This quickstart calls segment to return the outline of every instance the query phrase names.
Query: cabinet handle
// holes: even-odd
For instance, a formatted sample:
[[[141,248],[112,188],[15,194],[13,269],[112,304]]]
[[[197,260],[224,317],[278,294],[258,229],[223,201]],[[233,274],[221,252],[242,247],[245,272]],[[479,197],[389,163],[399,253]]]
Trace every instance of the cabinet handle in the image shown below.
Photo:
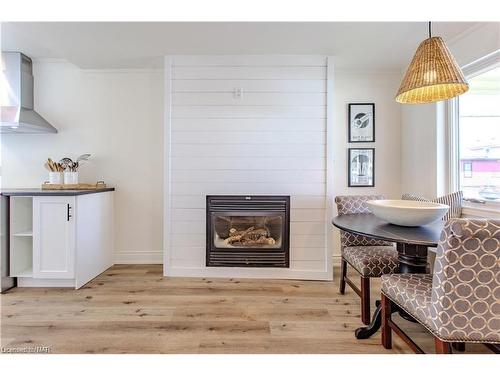
[[[67,204],[67,221],[70,221],[70,218],[73,216],[70,213],[71,208],[70,204]]]

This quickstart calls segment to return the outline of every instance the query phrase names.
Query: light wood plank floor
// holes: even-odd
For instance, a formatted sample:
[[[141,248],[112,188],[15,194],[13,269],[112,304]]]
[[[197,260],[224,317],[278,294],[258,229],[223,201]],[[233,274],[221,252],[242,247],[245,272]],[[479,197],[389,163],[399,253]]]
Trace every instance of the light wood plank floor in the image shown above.
[[[338,294],[338,268],[335,268],[336,282],[287,281],[281,280],[175,278],[162,278],[162,265],[116,265],[79,290],[56,288],[16,288],[1,296],[1,343],[3,347],[21,347],[50,346],[52,353],[410,353],[410,349],[396,336],[392,350],[385,350],[380,344],[380,332],[366,340],[355,340],[353,332],[360,325],[359,298],[348,288],[344,296]],[[433,352],[433,338],[417,324],[404,321],[400,323],[427,352]],[[467,352],[490,352],[480,344],[467,346]],[[379,295],[377,280],[373,286],[373,302]]]

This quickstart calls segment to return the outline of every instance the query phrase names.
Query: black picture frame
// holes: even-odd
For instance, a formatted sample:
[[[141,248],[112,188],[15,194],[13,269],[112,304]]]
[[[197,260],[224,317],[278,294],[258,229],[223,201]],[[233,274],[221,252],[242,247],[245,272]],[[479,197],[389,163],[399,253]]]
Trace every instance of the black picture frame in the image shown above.
[[[375,187],[375,148],[348,148],[347,168],[348,170],[348,187]],[[371,153],[371,180],[365,183],[355,182],[353,183],[352,167],[353,159],[358,155],[353,155],[356,151],[360,151],[364,153]],[[364,154],[360,153],[359,156]]]
[[[348,103],[348,143],[371,143],[375,142],[375,103]],[[372,125],[371,126],[371,137],[364,139],[354,139],[355,133],[352,128],[354,120],[355,119],[351,117],[356,115],[354,114],[360,112],[356,111],[356,106],[362,106],[366,107],[367,106],[371,107],[371,122],[372,123],[368,122],[368,126]]]

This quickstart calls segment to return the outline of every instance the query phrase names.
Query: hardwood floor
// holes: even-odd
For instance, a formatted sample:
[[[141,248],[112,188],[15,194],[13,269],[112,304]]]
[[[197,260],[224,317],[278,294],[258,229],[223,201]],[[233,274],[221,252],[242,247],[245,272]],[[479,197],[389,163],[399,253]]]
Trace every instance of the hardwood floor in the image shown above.
[[[162,265],[116,265],[79,290],[56,288],[15,288],[1,296],[1,347],[23,347],[49,346],[52,353],[411,353],[410,349],[398,338],[394,337],[393,350],[386,350],[380,344],[380,332],[366,340],[355,340],[353,332],[360,324],[360,299],[348,287],[344,296],[338,294],[338,282],[339,268],[335,268],[336,282],[288,281],[278,280],[232,279],[162,278]],[[434,352],[434,339],[418,324],[397,320],[427,352]],[[469,344],[466,352],[490,352],[484,346]],[[372,302],[379,298],[379,281],[374,280]]]

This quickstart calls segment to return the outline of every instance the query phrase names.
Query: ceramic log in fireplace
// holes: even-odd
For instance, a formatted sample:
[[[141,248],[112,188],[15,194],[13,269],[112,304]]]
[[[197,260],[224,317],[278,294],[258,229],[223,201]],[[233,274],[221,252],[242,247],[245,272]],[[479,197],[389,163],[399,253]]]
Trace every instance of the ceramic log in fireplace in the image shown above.
[[[290,216],[290,196],[218,196],[212,195],[207,197],[206,210],[207,217],[206,224],[206,266],[231,267],[289,267],[289,238]]]

